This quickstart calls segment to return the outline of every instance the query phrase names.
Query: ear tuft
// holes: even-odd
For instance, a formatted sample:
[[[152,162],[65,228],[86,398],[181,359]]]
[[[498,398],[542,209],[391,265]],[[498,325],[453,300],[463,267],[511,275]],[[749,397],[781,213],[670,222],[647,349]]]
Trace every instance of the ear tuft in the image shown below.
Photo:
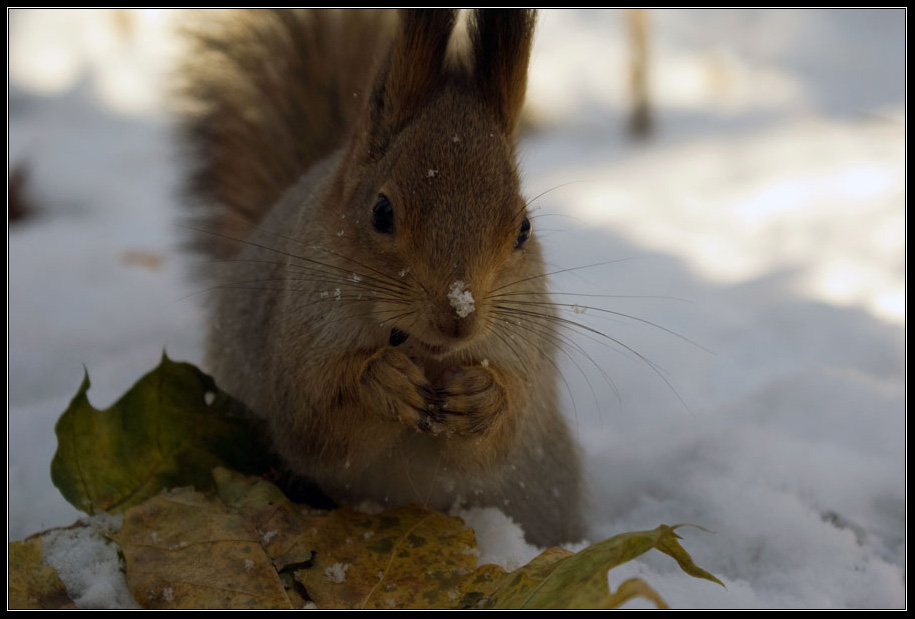
[[[375,138],[382,141],[394,133],[420,110],[443,81],[446,50],[457,18],[457,11],[453,9],[405,9],[400,12],[400,26],[393,42],[387,64],[383,69],[373,91],[372,130],[380,133]]]
[[[528,67],[537,15],[536,10],[480,9],[474,12],[469,23],[469,33],[474,64],[474,72],[477,85],[485,100],[495,112],[509,135],[513,134],[518,122],[526,91]]]

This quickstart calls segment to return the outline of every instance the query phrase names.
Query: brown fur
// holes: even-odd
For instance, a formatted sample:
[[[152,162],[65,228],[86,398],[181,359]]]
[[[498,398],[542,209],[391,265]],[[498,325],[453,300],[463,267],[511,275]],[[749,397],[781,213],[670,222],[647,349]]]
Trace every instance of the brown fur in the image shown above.
[[[480,9],[474,13],[470,23],[469,34],[473,53],[476,84],[501,120],[505,131],[511,135],[517,126],[526,90],[528,66],[536,18],[536,14],[531,11],[518,11],[503,9]]]
[[[391,41],[390,46],[364,48],[362,62],[298,76],[302,83],[269,82],[255,92],[271,101],[286,100],[275,88],[306,92],[336,72],[370,65],[378,67],[366,86],[361,109],[349,117],[346,145],[330,155],[315,146],[334,143],[330,137],[297,138],[311,150],[301,160],[287,155],[296,149],[286,143],[301,127],[271,127],[279,154],[265,154],[266,140],[249,153],[242,148],[244,130],[268,131],[246,121],[236,124],[223,156],[238,177],[232,178],[219,156],[202,161],[208,177],[252,186],[239,189],[252,201],[250,224],[234,232],[225,224],[238,209],[213,194],[226,216],[215,223],[213,236],[218,240],[239,239],[234,259],[208,273],[218,287],[212,298],[208,361],[219,383],[269,418],[276,448],[293,471],[313,479],[335,500],[349,503],[369,499],[388,505],[422,501],[442,509],[455,505],[498,505],[524,526],[529,539],[543,545],[581,537],[580,476],[576,448],[558,408],[555,316],[547,311],[525,312],[516,299],[545,299],[544,268],[536,236],[519,249],[515,246],[525,211],[514,155],[514,131],[523,97],[534,19],[533,12],[483,12],[471,18],[470,61],[454,63],[445,58],[455,19],[453,11],[406,11],[393,35],[375,33],[376,41]],[[373,228],[372,211],[379,194],[387,195],[394,210],[394,231],[390,235]],[[260,168],[275,165],[274,156],[290,167],[300,161],[302,176],[285,192],[277,184],[289,174]],[[474,298],[474,311],[461,317],[448,294],[458,282]],[[314,97],[302,94],[299,115],[309,116]],[[388,343],[393,328],[410,335],[402,345]],[[231,82],[208,91],[214,96],[232,89]],[[221,110],[218,97],[208,105]]]
[[[188,29],[190,48],[180,74],[178,100],[181,104],[179,134],[193,168],[185,187],[202,226],[225,237],[243,238],[302,173],[346,142],[354,119],[363,106],[369,80],[393,33],[396,15],[391,11],[367,10],[347,13],[331,10],[299,9],[289,10],[257,9],[228,12],[201,11]],[[236,253],[238,244],[220,236],[208,235],[198,240],[198,247],[222,257]]]

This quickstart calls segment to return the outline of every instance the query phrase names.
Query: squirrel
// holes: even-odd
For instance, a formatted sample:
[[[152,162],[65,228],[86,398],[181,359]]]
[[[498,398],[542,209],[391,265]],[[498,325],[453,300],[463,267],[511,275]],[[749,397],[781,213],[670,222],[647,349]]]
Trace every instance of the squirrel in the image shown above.
[[[198,221],[194,242],[215,258],[202,275],[210,285],[206,364],[220,385],[267,418],[275,449],[293,473],[312,481],[336,503],[355,504],[368,500],[388,506],[421,502],[437,509],[494,505],[520,524],[528,541],[543,546],[582,539],[582,479],[578,449],[558,406],[557,318],[549,304],[540,245],[532,230],[517,171],[515,138],[525,94],[536,12],[531,10],[472,10],[462,23],[456,10],[352,11],[297,9],[243,11],[207,19],[191,36],[192,47],[182,70],[184,111],[179,127],[191,169],[185,187]]]

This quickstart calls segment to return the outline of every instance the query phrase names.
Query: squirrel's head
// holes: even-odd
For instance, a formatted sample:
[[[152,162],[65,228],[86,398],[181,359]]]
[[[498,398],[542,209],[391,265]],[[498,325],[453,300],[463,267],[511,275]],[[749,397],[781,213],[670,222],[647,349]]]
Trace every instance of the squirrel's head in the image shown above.
[[[465,349],[498,329],[499,295],[543,290],[542,263],[520,188],[515,159],[514,137],[524,97],[535,16],[533,11],[482,10],[471,13],[463,48],[452,40],[457,12],[449,10],[405,10],[387,57],[368,92],[364,110],[334,184],[335,199],[327,201],[336,211],[327,215],[347,220],[346,232],[334,242],[337,250],[370,267],[377,280],[373,318],[386,328],[406,333],[434,357]]]

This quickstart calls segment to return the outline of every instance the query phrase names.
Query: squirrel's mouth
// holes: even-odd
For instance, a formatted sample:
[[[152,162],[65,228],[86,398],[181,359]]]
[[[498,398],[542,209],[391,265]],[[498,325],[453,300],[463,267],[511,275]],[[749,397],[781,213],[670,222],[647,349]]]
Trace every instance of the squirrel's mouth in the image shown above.
[[[447,376],[456,367],[454,362],[449,360],[449,356],[457,350],[455,348],[443,345],[433,345],[397,328],[392,328],[389,338],[389,344],[394,347],[402,347],[403,352],[422,368],[427,378],[433,385],[440,386]]]
[[[441,345],[432,345],[408,333],[396,328],[392,328],[389,339],[389,344],[393,347],[397,347],[405,343],[410,339],[410,348],[413,350],[418,350],[433,358],[440,358],[452,351],[449,347]]]

